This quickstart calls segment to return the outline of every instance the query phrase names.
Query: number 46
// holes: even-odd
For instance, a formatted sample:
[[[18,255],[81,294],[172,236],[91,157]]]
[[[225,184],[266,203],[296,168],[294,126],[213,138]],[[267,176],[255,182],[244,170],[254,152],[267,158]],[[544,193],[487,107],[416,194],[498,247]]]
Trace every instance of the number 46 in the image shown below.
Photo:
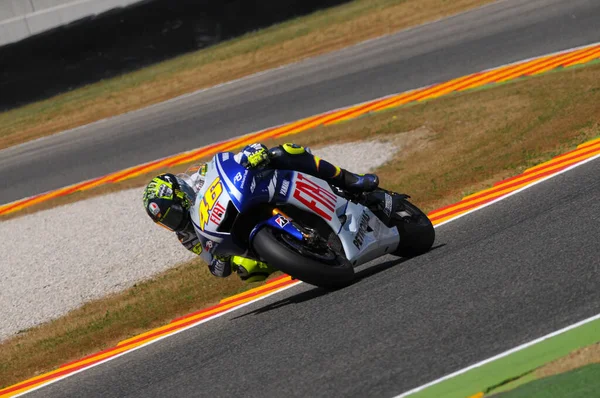
[[[209,219],[209,213],[214,206],[217,200],[220,196],[223,190],[221,182],[218,176],[210,185],[205,194],[200,204],[199,208],[199,212],[200,226],[203,231],[206,226]]]

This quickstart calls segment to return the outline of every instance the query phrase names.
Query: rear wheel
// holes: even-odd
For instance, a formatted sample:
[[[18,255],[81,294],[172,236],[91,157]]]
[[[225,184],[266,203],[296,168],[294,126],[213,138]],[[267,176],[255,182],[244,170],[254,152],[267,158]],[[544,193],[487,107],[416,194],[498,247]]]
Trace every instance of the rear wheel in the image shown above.
[[[427,252],[433,245],[435,238],[435,230],[431,222],[425,213],[406,199],[401,199],[401,209],[392,214],[392,221],[399,231],[400,237],[400,243],[394,254],[403,257],[413,257]]]
[[[254,249],[262,260],[295,278],[313,285],[331,289],[342,287],[350,283],[354,277],[354,270],[350,262],[327,246],[319,247],[310,246],[286,234],[268,227],[263,227],[255,236],[253,242]]]

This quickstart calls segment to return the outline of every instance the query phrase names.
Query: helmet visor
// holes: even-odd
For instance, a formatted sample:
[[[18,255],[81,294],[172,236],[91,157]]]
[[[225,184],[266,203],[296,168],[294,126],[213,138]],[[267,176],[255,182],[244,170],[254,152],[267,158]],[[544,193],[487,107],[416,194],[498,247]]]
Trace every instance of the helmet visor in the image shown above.
[[[189,182],[179,176],[177,176],[177,180],[179,185],[179,190],[185,194],[189,202],[190,206],[194,204],[196,199],[196,193],[192,187],[191,187]]]
[[[157,222],[168,229],[175,232],[182,228],[185,220],[186,212],[179,204],[172,204],[166,212]]]

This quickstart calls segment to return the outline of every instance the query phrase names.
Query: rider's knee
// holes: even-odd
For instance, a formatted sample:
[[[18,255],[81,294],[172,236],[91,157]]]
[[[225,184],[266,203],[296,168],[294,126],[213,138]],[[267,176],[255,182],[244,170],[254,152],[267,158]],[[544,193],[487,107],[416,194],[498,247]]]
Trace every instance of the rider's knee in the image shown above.
[[[278,157],[288,155],[295,155],[312,154],[310,148],[291,143],[285,143],[269,150],[271,157]]]
[[[300,155],[306,153],[306,152],[305,148],[299,145],[291,143],[285,143],[281,145],[281,148],[287,153],[291,155]]]

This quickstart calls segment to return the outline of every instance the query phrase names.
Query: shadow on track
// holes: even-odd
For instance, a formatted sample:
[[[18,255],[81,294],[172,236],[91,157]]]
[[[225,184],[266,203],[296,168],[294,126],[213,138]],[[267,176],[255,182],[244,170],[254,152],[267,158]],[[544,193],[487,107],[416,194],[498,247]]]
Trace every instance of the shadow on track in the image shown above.
[[[292,304],[297,304],[330,294],[335,294],[336,290],[329,290],[315,286],[313,289],[300,293],[291,297],[286,298],[257,309],[253,311],[234,317],[233,320],[241,318],[250,315],[258,315]],[[344,289],[357,284],[362,280],[387,270],[397,265],[411,260],[411,258],[395,258],[395,259],[374,265],[366,268],[360,271],[356,272],[354,282],[342,289]],[[433,246],[430,252],[446,245],[444,244]]]

